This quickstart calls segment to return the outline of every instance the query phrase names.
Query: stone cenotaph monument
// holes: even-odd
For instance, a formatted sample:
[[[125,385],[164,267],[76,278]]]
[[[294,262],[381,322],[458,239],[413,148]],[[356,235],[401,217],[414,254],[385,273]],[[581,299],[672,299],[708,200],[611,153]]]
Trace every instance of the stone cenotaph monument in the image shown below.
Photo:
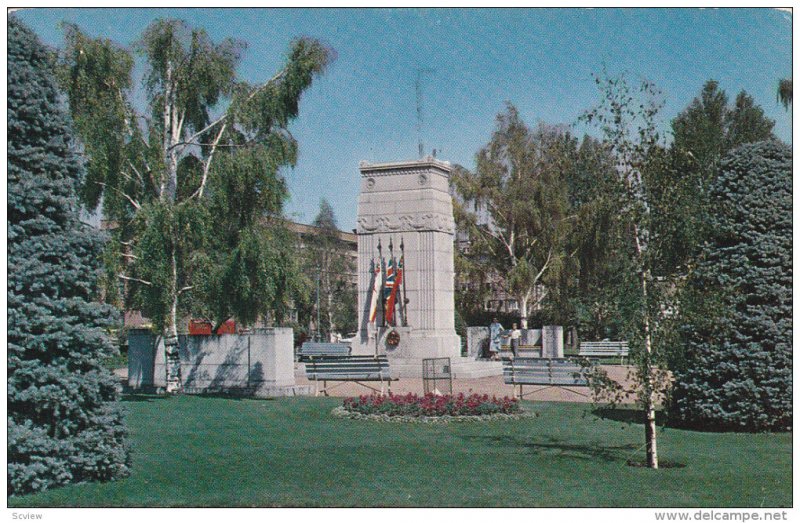
[[[479,362],[461,356],[461,341],[454,328],[454,265],[453,256],[455,228],[449,184],[451,164],[428,157],[421,160],[375,164],[360,162],[361,182],[357,220],[358,250],[358,295],[359,333],[352,345],[352,354],[387,354],[392,374],[398,377],[422,377],[422,359],[450,357],[451,371],[456,377],[476,377],[501,374],[503,370],[499,362]],[[392,277],[402,279],[397,286],[395,299],[389,299],[386,281],[393,282]]]

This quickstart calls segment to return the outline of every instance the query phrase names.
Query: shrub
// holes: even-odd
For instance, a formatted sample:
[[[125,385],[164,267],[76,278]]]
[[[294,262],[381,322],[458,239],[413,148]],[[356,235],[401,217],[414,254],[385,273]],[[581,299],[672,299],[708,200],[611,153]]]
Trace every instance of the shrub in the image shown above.
[[[362,414],[380,414],[392,416],[430,417],[441,416],[473,416],[497,414],[512,414],[521,412],[518,399],[504,397],[500,399],[493,396],[474,394],[466,396],[462,393],[455,395],[437,395],[429,393],[421,397],[415,394],[409,393],[405,395],[378,395],[373,393],[372,395],[346,398],[343,404],[345,410]]]

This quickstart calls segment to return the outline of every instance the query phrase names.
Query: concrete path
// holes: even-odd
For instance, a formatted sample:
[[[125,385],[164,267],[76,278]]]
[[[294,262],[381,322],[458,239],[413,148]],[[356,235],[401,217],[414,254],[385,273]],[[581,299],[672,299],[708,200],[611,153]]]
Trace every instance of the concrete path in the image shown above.
[[[513,386],[504,384],[502,375],[482,378],[453,380],[453,393],[457,394],[461,392],[467,394],[476,393],[492,395],[499,397],[507,396],[512,397],[514,393]],[[561,388],[548,388],[528,395],[529,392],[541,388],[537,386],[523,386],[523,392],[526,400],[541,401],[558,401],[591,403],[591,392],[587,387]],[[423,394],[423,384],[422,379],[402,378],[391,383],[391,390],[393,394],[403,394],[410,393]],[[340,397],[355,396],[366,394],[371,394],[371,390],[353,383],[343,383],[328,392],[330,396]],[[617,365],[603,366],[608,373],[610,378],[625,383],[629,367]],[[307,380],[304,376],[297,373],[296,378],[297,385],[308,385],[315,386],[315,382]],[[380,382],[367,382],[368,385],[380,388]],[[630,398],[624,403],[632,403],[634,398]],[[329,386],[336,385],[336,382],[329,382]]]

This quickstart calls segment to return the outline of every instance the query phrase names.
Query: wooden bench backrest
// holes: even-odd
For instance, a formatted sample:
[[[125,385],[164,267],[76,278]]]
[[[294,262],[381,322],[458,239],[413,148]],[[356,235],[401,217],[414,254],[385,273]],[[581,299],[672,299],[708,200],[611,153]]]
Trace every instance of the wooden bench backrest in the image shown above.
[[[349,355],[351,351],[351,347],[347,344],[335,343],[305,342],[300,348],[298,352],[299,356],[318,356],[331,355],[344,356]]]
[[[352,381],[384,381],[390,379],[389,359],[385,356],[352,356],[314,359],[306,364],[306,374],[309,380]]]
[[[628,345],[626,341],[601,341],[597,342],[580,342],[579,354],[590,354],[594,353],[601,354],[626,355],[629,351]]]

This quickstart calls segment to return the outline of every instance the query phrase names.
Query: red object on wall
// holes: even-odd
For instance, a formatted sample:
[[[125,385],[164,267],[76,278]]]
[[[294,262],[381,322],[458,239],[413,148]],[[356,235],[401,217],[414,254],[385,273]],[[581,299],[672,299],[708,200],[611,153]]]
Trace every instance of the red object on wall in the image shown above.
[[[217,335],[226,334],[236,334],[236,325],[234,320],[230,319],[225,322],[221,325],[217,331]]]
[[[195,319],[189,321],[189,335],[211,335],[213,326],[211,322],[207,320],[193,320]],[[236,323],[231,319],[223,323],[217,330],[217,335],[228,334],[236,334]]]

